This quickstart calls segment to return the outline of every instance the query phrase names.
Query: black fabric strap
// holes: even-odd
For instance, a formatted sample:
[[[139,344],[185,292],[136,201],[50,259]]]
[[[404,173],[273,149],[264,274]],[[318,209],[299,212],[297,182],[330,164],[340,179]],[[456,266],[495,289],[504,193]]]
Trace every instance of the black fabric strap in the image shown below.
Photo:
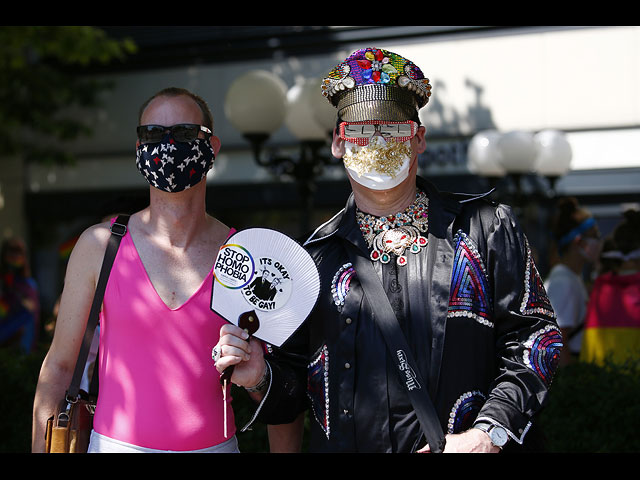
[[[80,392],[80,385],[98,321],[105,290],[112,266],[116,256],[122,237],[126,234],[129,215],[119,215],[111,227],[111,235],[105,253],[100,273],[83,340],[69,389],[67,391],[67,400],[72,401],[77,399]],[[97,373],[97,360],[94,370],[94,378]]]
[[[437,414],[413,357],[409,347],[378,276],[369,259],[362,256],[350,242],[345,241],[348,252],[360,283],[371,306],[374,317],[385,339],[389,352],[397,365],[402,384],[407,388],[407,392],[416,413],[430,449],[434,453],[442,453],[445,443],[445,437]]]

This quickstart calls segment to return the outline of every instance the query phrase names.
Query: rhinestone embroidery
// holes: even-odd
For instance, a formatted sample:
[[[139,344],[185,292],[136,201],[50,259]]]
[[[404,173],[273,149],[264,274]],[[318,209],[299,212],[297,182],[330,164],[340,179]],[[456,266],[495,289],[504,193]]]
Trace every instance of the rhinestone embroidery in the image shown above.
[[[309,365],[307,394],[311,400],[313,415],[325,433],[328,440],[330,433],[329,410],[329,353],[326,345],[324,345],[316,357]]]
[[[476,390],[464,394],[457,399],[449,415],[448,425],[448,429],[447,433],[453,434],[460,433],[469,429],[473,424],[478,413],[486,399],[484,394]]]
[[[391,259],[393,254],[397,256],[397,265],[404,266],[407,262],[407,258],[404,254],[407,249],[414,254],[419,253],[428,243],[426,234],[428,230],[428,197],[421,191],[417,191],[415,202],[402,212],[384,217],[378,217],[357,211],[357,220],[368,247],[372,249],[370,256],[371,260],[387,264]]]
[[[526,251],[527,255],[524,284],[524,294],[520,309],[521,313],[526,315],[535,314],[542,314],[552,318],[557,318],[553,309],[534,261],[532,257],[531,249],[527,239],[525,237]]]
[[[320,86],[323,96],[331,100],[333,96],[341,92],[351,90],[356,86],[371,85],[396,85],[415,93],[421,98],[420,107],[426,105],[431,95],[432,86],[419,68],[410,61],[397,54],[384,50],[372,48],[355,51],[351,56],[331,70]]]
[[[493,328],[495,324],[490,321],[492,317],[492,310],[490,289],[485,267],[479,252],[473,241],[460,229],[454,237],[455,253],[450,292],[448,312],[448,317],[469,317],[486,326]]]
[[[561,350],[563,345],[561,332],[554,325],[548,325],[531,335],[524,345],[525,349],[523,356],[524,363],[541,377],[547,386],[550,385],[559,360]]]
[[[341,310],[349,290],[351,280],[355,275],[355,271],[351,263],[346,263],[337,271],[332,280],[331,289],[332,297],[335,305]]]

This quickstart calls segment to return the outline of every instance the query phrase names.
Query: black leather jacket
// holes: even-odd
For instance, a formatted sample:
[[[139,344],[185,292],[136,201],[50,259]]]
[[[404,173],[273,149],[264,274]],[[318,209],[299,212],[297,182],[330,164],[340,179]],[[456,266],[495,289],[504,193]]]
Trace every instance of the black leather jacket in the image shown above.
[[[406,266],[375,264],[440,418],[444,433],[461,433],[479,419],[505,427],[514,445],[521,444],[530,427],[532,418],[544,405],[562,344],[560,333],[526,239],[509,207],[472,196],[445,194],[418,177],[418,187],[429,195],[429,245],[417,255],[409,254]],[[273,372],[268,392],[258,409],[256,418],[268,424],[289,423],[307,407],[312,413],[310,450],[329,452],[409,452],[425,446],[419,424],[385,346],[385,342],[371,318],[370,307],[347,256],[344,242],[352,242],[367,259],[370,254],[355,219],[355,206],[352,194],[345,208],[315,232],[304,244],[320,268],[321,298],[306,323],[278,350],[271,348],[267,359]]]

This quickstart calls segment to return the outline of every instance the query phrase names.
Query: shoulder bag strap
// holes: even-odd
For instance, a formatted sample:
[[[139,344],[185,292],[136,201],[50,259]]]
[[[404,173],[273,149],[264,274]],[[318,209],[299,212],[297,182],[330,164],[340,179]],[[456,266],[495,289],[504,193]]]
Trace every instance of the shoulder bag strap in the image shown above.
[[[345,241],[353,265],[357,273],[357,277],[374,312],[374,317],[384,337],[391,355],[397,364],[401,382],[407,389],[408,394],[422,428],[424,434],[432,452],[439,453],[443,451],[445,443],[445,437],[437,414],[420,374],[409,347],[378,276],[369,259],[362,256],[350,242]]]
[[[102,305],[103,298],[110,272],[118,250],[122,237],[126,234],[129,215],[119,215],[111,227],[111,235],[105,253],[100,273],[83,340],[74,372],[71,383],[66,395],[68,401],[74,401],[78,398],[80,390],[80,385],[94,334],[95,329],[98,323],[99,315]]]

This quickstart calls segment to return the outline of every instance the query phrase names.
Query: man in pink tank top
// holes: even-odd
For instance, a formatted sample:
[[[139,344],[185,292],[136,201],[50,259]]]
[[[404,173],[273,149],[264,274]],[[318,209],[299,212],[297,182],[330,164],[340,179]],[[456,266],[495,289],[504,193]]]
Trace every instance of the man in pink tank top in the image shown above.
[[[213,133],[213,119],[209,108],[201,98],[183,89],[168,88],[151,97],[140,109],[136,163],[139,171],[150,183],[150,203],[148,207],[132,215],[107,284],[100,321],[100,391],[89,452],[133,451],[154,452],[229,452],[238,451],[231,405],[226,406],[227,431],[223,428],[225,411],[218,373],[211,360],[211,348],[218,343],[220,328],[225,321],[212,312],[209,306],[214,264],[218,249],[233,230],[205,212],[206,176],[220,149],[220,141]],[[44,452],[45,422],[70,384],[110,232],[110,221],[86,229],[80,237],[69,261],[54,338],[42,367],[34,402],[32,452]],[[248,378],[242,384],[256,384],[261,380]]]

